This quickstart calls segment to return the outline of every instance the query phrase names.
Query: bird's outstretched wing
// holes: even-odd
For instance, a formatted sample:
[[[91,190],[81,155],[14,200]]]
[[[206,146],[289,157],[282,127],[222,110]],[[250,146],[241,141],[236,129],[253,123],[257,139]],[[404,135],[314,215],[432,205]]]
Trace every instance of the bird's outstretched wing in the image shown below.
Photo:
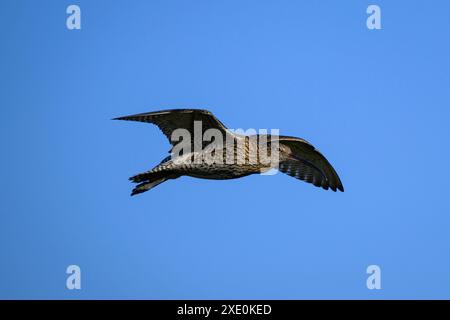
[[[210,111],[199,109],[173,109],[167,110],[131,115],[117,118],[113,120],[125,120],[151,123],[157,125],[167,138],[172,145],[176,145],[177,141],[173,142],[171,138],[174,130],[182,128],[188,130],[191,135],[191,139],[194,139],[194,121],[201,121],[202,127],[202,134],[207,130],[212,128],[220,130],[224,138],[227,133],[227,129],[224,124],[219,121]]]
[[[280,171],[298,179],[311,183],[317,187],[321,187],[326,190],[331,189],[334,191],[339,190],[343,192],[344,188],[339,177],[334,169],[325,157],[309,143],[305,140],[293,137],[279,136],[279,142],[287,146],[291,149],[292,155],[290,159],[280,162],[279,167]]]

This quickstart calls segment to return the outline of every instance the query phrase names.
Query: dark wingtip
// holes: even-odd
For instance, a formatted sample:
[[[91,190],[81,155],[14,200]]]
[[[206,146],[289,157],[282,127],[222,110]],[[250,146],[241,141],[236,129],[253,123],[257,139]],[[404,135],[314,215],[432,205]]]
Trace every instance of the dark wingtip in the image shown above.
[[[131,196],[135,196],[135,195],[143,193],[144,191],[133,189],[130,195]]]
[[[326,190],[330,189],[334,192],[337,192],[337,190],[342,191],[340,192],[344,192],[344,188],[343,185],[340,184],[336,186],[332,186],[327,184],[327,185],[322,186],[322,188]]]

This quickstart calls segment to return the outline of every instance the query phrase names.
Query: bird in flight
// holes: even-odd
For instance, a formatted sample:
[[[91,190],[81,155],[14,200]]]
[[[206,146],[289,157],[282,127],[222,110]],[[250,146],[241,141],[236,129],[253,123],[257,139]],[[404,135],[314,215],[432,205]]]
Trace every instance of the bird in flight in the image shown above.
[[[194,109],[172,109],[119,117],[112,120],[123,120],[144,122],[155,124],[169,140],[172,146],[171,155],[167,157],[151,170],[135,175],[128,179],[137,184],[130,195],[143,193],[168,180],[177,178],[181,176],[189,176],[199,178],[221,180],[238,178],[253,174],[266,172],[271,169],[277,169],[286,174],[327,190],[345,191],[338,175],[327,159],[306,140],[294,137],[263,134],[249,135],[238,134],[229,129],[208,110]]]

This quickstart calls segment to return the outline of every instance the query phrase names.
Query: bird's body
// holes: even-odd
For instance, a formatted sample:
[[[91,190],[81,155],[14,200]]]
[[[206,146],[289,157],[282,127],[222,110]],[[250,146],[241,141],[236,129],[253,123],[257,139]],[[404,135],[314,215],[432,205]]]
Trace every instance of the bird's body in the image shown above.
[[[132,195],[144,192],[169,179],[173,179],[183,176],[189,176],[197,178],[222,180],[239,178],[252,174],[260,173],[272,169],[278,169],[282,172],[315,185],[322,188],[343,191],[343,186],[337,174],[325,158],[310,144],[304,140],[299,138],[283,136],[259,135],[247,136],[234,133],[229,130],[207,110],[189,109],[178,109],[153,112],[121,117],[115,119],[154,123],[160,128],[172,144],[172,154],[151,170],[131,177],[131,181],[139,184],[133,189]],[[177,155],[173,154],[179,140],[175,139],[177,128],[186,135],[183,139],[187,148]],[[214,139],[210,137],[209,141],[197,140],[195,135],[207,136],[210,132],[215,132]],[[198,130],[197,125],[200,121],[202,127]]]

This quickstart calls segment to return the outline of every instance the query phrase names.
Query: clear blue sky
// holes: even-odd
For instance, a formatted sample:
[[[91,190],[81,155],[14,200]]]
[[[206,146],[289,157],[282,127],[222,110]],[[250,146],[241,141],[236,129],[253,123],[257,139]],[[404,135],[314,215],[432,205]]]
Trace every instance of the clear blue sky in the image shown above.
[[[393,1],[11,1],[0,1],[1,73],[0,82],[1,132],[0,298],[255,298],[275,299],[320,298],[450,298],[450,221],[449,194],[450,80],[449,1]],[[345,187],[345,194],[321,190],[285,175],[247,177],[239,180],[214,181],[185,178],[167,182],[140,196],[131,198],[128,176],[151,168],[167,155],[170,146],[158,129],[150,124],[110,121],[112,117],[176,107],[209,109],[230,128],[279,128],[282,134],[304,137],[320,149],[339,172]],[[82,271],[82,290],[68,291],[65,286],[67,265],[78,264]],[[382,11],[382,31],[366,29],[367,5],[378,4]],[[82,30],[66,29],[66,7],[72,3],[81,6]],[[366,289],[366,266],[378,264],[382,271],[382,290]]]

